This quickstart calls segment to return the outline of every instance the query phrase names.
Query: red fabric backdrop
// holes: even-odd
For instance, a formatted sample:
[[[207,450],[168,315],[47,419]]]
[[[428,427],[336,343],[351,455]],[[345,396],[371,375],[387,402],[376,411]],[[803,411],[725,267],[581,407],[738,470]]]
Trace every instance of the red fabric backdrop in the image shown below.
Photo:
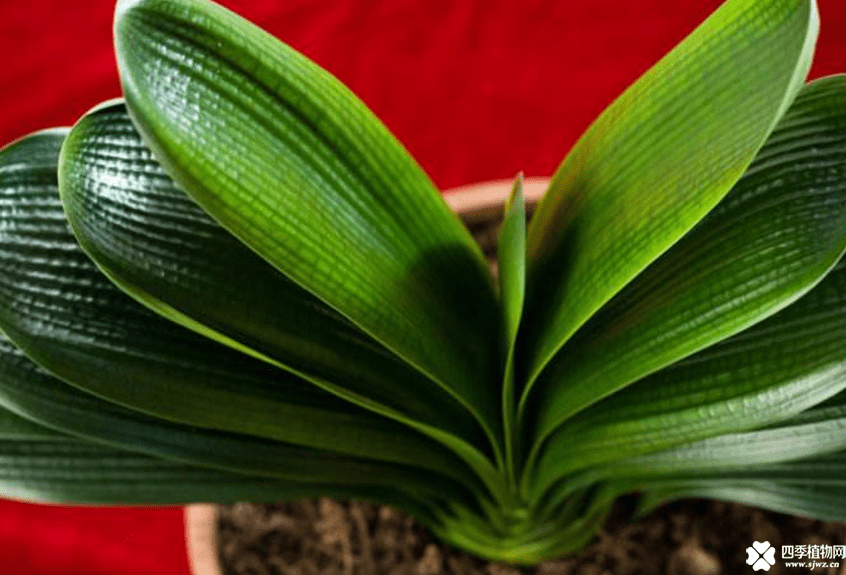
[[[265,28],[317,61],[347,83],[387,124],[443,189],[485,179],[508,178],[523,169],[528,176],[549,175],[584,128],[614,97],[717,7],[720,1],[682,2],[675,0],[522,0],[227,0],[222,3]],[[0,145],[41,127],[72,124],[87,108],[120,94],[111,48],[112,0],[15,2],[2,0],[0,4]],[[11,575],[98,575],[108,573],[186,575],[188,570],[181,539],[182,521],[179,509],[112,509],[41,506],[0,500],[0,572]],[[846,71],[846,4],[841,0],[819,0],[822,30],[812,77]]]

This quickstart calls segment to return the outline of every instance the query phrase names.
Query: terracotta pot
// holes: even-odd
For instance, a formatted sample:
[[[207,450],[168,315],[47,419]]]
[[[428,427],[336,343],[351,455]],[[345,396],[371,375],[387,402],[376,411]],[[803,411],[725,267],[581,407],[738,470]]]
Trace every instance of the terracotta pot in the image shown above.
[[[218,505],[210,504],[196,504],[187,506],[184,513],[184,518],[186,537],[186,546],[190,570],[193,575],[222,575],[219,559],[217,536]]]
[[[190,568],[193,575],[222,575],[219,559],[217,535],[218,517],[218,506],[213,504],[194,504],[186,507],[184,518],[186,533],[186,546]],[[448,204],[468,225],[501,216],[502,206],[510,193],[512,180],[498,180],[454,188],[446,191],[444,196]],[[528,208],[535,205],[543,194],[549,182],[549,178],[525,178],[524,183],[524,194]]]

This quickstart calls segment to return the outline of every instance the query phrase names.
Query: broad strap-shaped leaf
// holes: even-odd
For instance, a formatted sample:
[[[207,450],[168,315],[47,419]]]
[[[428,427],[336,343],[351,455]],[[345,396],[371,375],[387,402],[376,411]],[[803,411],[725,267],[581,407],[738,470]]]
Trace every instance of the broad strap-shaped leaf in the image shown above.
[[[708,497],[733,500],[768,507],[761,503],[700,491],[726,487],[750,489],[762,485],[792,490],[794,486],[832,492],[846,488],[846,451],[844,447],[844,422],[842,410],[837,432],[830,426],[820,430],[815,443],[813,430],[804,425],[794,428],[797,449],[792,454],[789,450],[790,439],[783,431],[790,432],[791,426],[779,426],[774,434],[767,430],[714,438],[660,453],[632,458],[587,471],[562,481],[546,499],[547,505],[560,507],[572,494],[596,483],[609,486],[620,496],[637,490],[645,494],[640,503],[641,512],[648,512],[664,502],[682,497]],[[812,418],[820,422],[825,418],[817,414]],[[824,444],[830,438],[836,439],[832,445]],[[767,453],[767,448],[774,448],[772,453]]]
[[[518,456],[514,451],[518,443],[516,425],[514,418],[516,412],[514,355],[520,321],[522,316],[525,296],[525,252],[526,209],[523,193],[523,174],[519,173],[515,181],[511,193],[504,206],[504,220],[499,234],[497,250],[498,275],[505,327],[507,350],[506,364],[502,390],[502,399],[506,464],[510,473],[514,473]]]
[[[72,228],[83,249],[118,286],[145,305],[167,317],[216,340],[283,367],[348,400],[421,429],[477,459],[485,458],[475,447],[488,444],[482,430],[467,409],[450,394],[355,327],[348,320],[284,276],[221,227],[165,174],[134,128],[121,101],[101,105],[77,122],[64,144],[59,174],[61,197]]]
[[[771,510],[778,512],[821,520],[842,522],[846,521],[846,502],[843,497],[843,484],[830,486],[761,480],[741,481],[716,480],[674,484],[646,492],[640,504],[639,514],[644,514],[667,502],[688,497],[708,498],[730,501]]]
[[[835,482],[846,482],[846,450],[846,393],[841,392],[821,404],[763,429],[722,435],[687,444],[683,444],[668,450],[618,460],[589,469],[574,476],[563,477],[547,499],[549,506],[565,499],[576,490],[600,482],[613,481],[621,486],[620,493],[636,490],[662,491],[670,484],[689,485],[696,482],[779,480],[829,485]]]
[[[151,457],[80,442],[71,438],[57,438],[50,440],[0,440],[0,497],[31,501],[82,504],[141,505],[161,505],[212,502],[226,503],[245,500],[274,501],[327,495],[375,501],[394,506],[413,514],[425,523],[437,524],[442,513],[435,502],[422,502],[396,488],[309,483],[254,477],[191,466]]]
[[[573,333],[625,285],[706,215],[739,179],[801,86],[809,67],[818,28],[817,10],[813,0],[730,0],[635,83],[594,122],[560,165],[528,229],[527,329],[521,347],[530,384],[523,393],[526,398],[532,381]]]
[[[128,109],[145,139],[173,179],[220,223],[292,280],[334,308],[380,342],[437,381],[471,409],[493,435],[499,437],[500,409],[492,394],[499,394],[501,322],[492,278],[476,244],[419,167],[374,115],[336,79],[300,54],[228,10],[205,0],[120,0],[115,16],[115,37],[118,65]]]
[[[574,471],[723,434],[744,431],[775,423],[816,405],[846,388],[846,349],[842,344],[846,335],[846,263],[842,259],[823,281],[797,302],[749,329],[660,371],[592,406],[559,427],[541,451],[536,477],[527,479],[525,487],[538,495],[561,478]]]
[[[375,461],[370,461],[260,438],[174,423],[140,413],[80,391],[45,372],[5,339],[0,337],[0,439],[24,439],[20,434],[40,425],[63,433],[111,448],[116,448],[189,464],[272,478],[321,483],[393,486],[403,484],[405,491],[439,499],[446,484],[453,494],[472,501],[465,487],[442,475],[430,473],[422,469]],[[483,488],[469,475],[464,485],[476,486],[476,491]]]
[[[738,433],[731,433],[676,447],[670,450],[617,461],[608,467],[606,477],[664,477],[672,478],[696,476],[703,477],[714,476],[774,478],[779,475],[779,469],[793,470],[808,469],[820,461],[832,462],[832,456],[846,466],[846,393],[841,392],[825,402],[806,411],[763,429]],[[845,482],[846,474],[837,472]]]
[[[542,373],[537,385],[538,436],[542,438],[567,417],[632,382],[743,329],[778,311],[808,291],[831,269],[846,248],[846,76],[833,76],[804,87],[744,176],[718,206],[691,231],[622,290],[575,334]]]
[[[686,482],[723,480],[727,482],[750,481],[772,481],[782,483],[821,486],[838,486],[846,489],[846,452],[842,451],[820,455],[804,459],[757,465],[736,465],[725,468],[717,467],[708,471],[702,470],[682,471],[678,473],[648,476],[648,482],[659,487],[665,482],[674,483],[682,480]]]
[[[48,371],[82,389],[121,404],[169,420],[207,428],[247,434],[350,455],[439,469],[449,476],[464,465],[440,445],[413,430],[353,406],[292,375],[198,335],[149,311],[115,287],[84,254],[69,230],[58,195],[56,168],[63,133],[47,132],[28,137],[0,151],[0,327],[15,344]]]
[[[11,441],[20,440],[50,440],[65,436],[64,434],[38,424],[7,409],[0,409],[0,440],[7,440]]]

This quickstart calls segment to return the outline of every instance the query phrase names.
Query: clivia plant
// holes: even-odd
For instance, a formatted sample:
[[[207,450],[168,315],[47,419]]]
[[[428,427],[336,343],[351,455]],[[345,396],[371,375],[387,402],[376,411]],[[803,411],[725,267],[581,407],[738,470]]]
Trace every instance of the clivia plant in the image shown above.
[[[321,495],[367,499],[393,505],[415,515],[443,540],[481,556],[526,564],[579,549],[592,538],[618,496],[636,492],[644,510],[687,494],[733,500],[802,515],[846,521],[846,264],[839,262],[846,247],[846,75],[805,83],[819,24],[814,0],[730,0],[615,101],[590,127],[560,165],[527,228],[520,177],[505,208],[495,280],[473,240],[417,164],[366,107],[329,73],[239,17],[207,0],[119,0],[115,18],[115,48],[125,98],[95,107],[72,128],[37,132],[0,151],[0,327],[7,338],[0,345],[0,492],[7,497],[50,501],[125,504],[279,499]]]

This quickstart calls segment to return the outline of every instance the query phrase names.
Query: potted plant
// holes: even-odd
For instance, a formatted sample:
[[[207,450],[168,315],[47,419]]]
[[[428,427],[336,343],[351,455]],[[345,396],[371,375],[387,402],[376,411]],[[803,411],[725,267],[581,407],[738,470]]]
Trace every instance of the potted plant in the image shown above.
[[[125,99],[100,104],[69,130],[39,131],[0,152],[2,181],[0,327],[10,340],[3,344],[2,422],[6,493],[25,498],[121,504],[273,498],[328,494],[381,501],[411,512],[443,540],[477,555],[525,564],[575,550],[591,539],[618,496],[640,491],[644,509],[689,494],[744,501],[801,514],[842,520],[843,394],[841,255],[846,247],[846,191],[843,184],[846,80],[838,75],[804,85],[818,26],[814,1],[731,0],[604,111],[562,163],[526,231],[522,178],[514,181],[499,242],[496,281],[470,237],[415,162],[359,100],[324,70],[225,9],[203,0],[120,0],[115,17],[116,50]]]

